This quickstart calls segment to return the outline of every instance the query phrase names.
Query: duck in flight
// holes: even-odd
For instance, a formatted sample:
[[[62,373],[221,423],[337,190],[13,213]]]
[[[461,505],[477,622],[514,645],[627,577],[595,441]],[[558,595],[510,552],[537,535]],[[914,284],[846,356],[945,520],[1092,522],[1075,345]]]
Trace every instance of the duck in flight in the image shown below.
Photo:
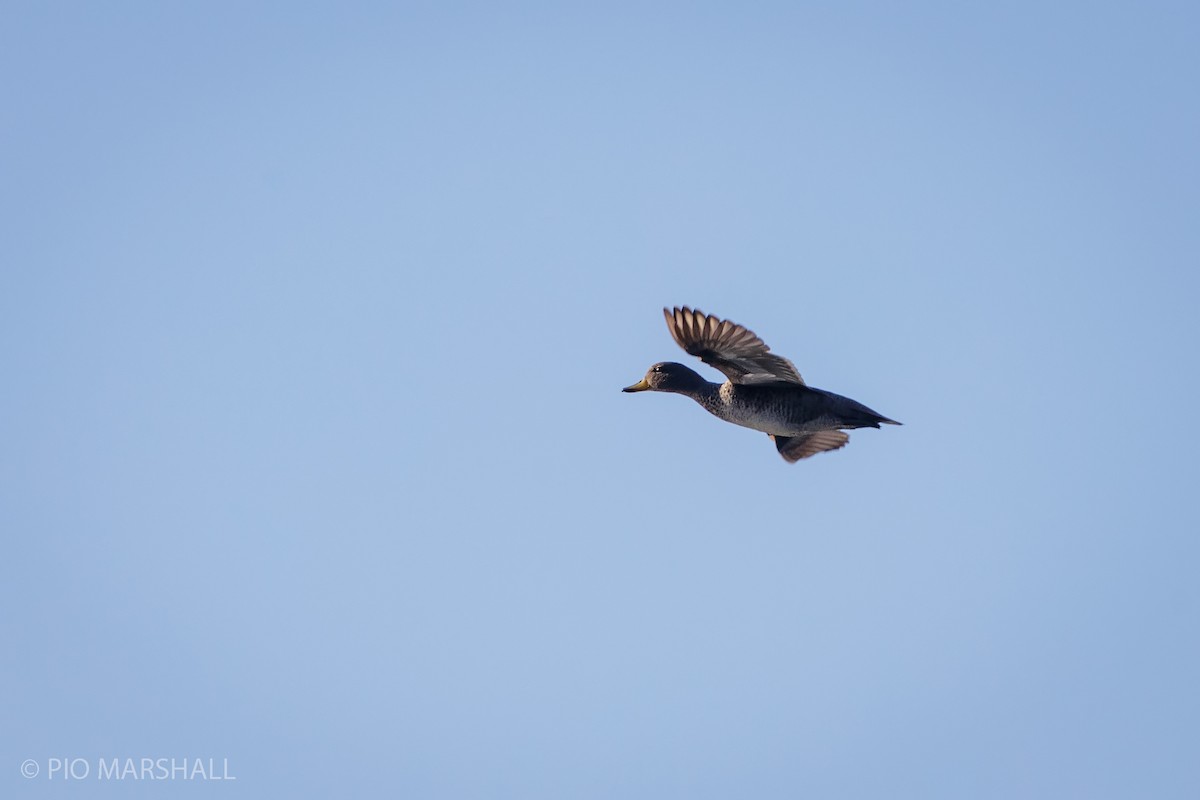
[[[767,433],[773,439],[780,454],[789,464],[823,451],[839,449],[849,441],[849,435],[842,430],[867,427],[879,428],[881,424],[901,425],[850,398],[808,386],[790,360],[769,352],[770,348],[750,330],[738,324],[686,307],[663,310],[670,334],[682,349],[723,373],[729,379],[723,384],[711,382],[683,364],[668,361],[652,365],[641,381],[624,388],[624,392],[659,391],[686,395],[722,420]]]

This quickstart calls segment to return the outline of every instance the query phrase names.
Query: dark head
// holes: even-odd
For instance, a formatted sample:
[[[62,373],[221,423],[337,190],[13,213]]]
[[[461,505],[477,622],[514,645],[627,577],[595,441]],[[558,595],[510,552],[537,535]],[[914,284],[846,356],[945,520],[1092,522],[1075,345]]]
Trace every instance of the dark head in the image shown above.
[[[689,394],[707,387],[710,383],[693,370],[681,364],[673,362],[661,362],[652,366],[641,381],[622,390],[626,392],[655,391]]]

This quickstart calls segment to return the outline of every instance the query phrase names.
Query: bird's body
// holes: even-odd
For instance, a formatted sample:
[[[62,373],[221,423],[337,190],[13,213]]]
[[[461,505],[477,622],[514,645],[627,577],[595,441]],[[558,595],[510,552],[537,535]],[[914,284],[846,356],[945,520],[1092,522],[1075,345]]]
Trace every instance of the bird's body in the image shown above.
[[[850,437],[842,430],[898,423],[849,398],[806,385],[790,361],[769,352],[769,348],[745,327],[684,307],[664,312],[673,337],[682,348],[725,373],[730,378],[724,384],[712,383],[681,363],[661,362],[652,366],[643,380],[623,391],[661,391],[686,395],[723,421],[771,434],[781,455],[790,462],[845,445]]]
[[[695,398],[704,408],[725,421],[773,435],[796,436],[812,432],[845,428],[878,427],[880,422],[892,422],[852,399],[811,387],[744,386],[727,381],[723,384],[713,384],[715,388],[713,395]]]

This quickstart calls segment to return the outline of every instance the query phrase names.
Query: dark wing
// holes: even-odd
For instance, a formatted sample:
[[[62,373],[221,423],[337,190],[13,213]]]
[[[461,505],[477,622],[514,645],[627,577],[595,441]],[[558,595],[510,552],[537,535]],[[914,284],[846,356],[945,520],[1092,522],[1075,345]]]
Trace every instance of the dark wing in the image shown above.
[[[770,348],[750,330],[738,324],[686,307],[670,309],[664,308],[664,315],[672,337],[681,348],[722,372],[734,383],[759,385],[770,384],[805,384],[792,362],[787,359],[770,353]]]
[[[849,437],[847,433],[837,430],[829,430],[811,433],[793,437],[772,436],[781,455],[789,464],[824,451],[839,449],[847,444]]]

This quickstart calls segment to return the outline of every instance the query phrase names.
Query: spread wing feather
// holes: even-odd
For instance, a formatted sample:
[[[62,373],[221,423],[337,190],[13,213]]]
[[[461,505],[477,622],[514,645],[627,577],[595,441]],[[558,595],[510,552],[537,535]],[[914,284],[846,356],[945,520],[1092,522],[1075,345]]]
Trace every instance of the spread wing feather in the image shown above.
[[[772,436],[775,441],[778,451],[783,458],[790,463],[806,458],[821,452],[838,449],[846,445],[850,436],[843,431],[835,430],[815,432],[794,437]]]
[[[664,309],[664,316],[672,336],[682,349],[722,372],[733,383],[750,385],[793,384],[804,385],[804,381],[790,360],[769,352],[770,348],[753,332],[741,325],[686,307]]]

